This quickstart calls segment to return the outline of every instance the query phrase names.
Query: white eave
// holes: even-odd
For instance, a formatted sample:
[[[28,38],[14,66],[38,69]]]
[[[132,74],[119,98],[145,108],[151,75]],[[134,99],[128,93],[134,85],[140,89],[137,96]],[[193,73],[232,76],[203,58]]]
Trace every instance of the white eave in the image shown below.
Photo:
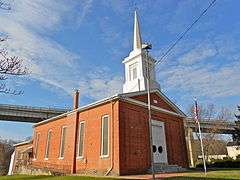
[[[13,145],[14,147],[22,145],[29,144],[33,141],[31,140],[26,140],[28,141],[24,141]]]
[[[51,121],[53,121],[63,117],[65,117],[70,113],[72,113],[77,110],[73,110],[75,111],[70,111],[59,115],[48,119],[44,120],[33,125],[33,127],[39,126],[39,125],[47,123]]]
[[[160,97],[162,99],[171,107],[179,114],[185,117],[186,117],[186,114],[179,109],[169,98],[160,91],[157,89],[153,89],[155,90],[151,90],[151,93],[157,93]],[[130,98],[134,96],[139,96],[147,93],[147,91],[139,91],[137,92],[133,92],[121,94],[118,94],[122,97],[128,97]]]
[[[151,109],[154,111],[156,111],[171,115],[184,118],[185,116],[171,111],[155,106],[151,105]],[[148,104],[141,101],[140,101],[130,98],[124,97],[126,98],[121,98],[121,100],[122,100],[129,103],[140,106],[146,108],[148,108]]]
[[[65,113],[51,118],[45,120],[37,123],[32,126],[35,127],[40,125],[45,124],[52,121],[56,120],[63,117],[66,117],[76,112],[80,112],[94,107],[108,102],[111,101],[118,99],[119,99],[119,96],[117,95],[113,95],[115,96],[108,97],[103,99],[87,105],[85,106],[79,107],[79,108]]]

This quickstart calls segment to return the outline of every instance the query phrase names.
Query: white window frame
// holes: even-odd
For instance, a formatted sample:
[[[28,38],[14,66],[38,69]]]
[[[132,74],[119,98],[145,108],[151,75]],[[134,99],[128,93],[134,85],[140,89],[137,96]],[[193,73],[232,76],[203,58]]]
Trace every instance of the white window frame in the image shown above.
[[[63,160],[64,158],[64,154],[63,157],[61,157],[62,151],[62,143],[63,133],[63,129],[66,128],[66,132],[67,132],[67,126],[62,126],[61,131],[61,135],[60,144],[59,157],[58,159]],[[65,146],[64,148],[64,152],[65,154]],[[65,143],[64,141],[64,147],[65,145],[66,141]],[[65,135],[64,139],[65,137],[66,139],[66,134]]]
[[[35,148],[34,152],[34,156],[33,160],[36,160],[38,156],[37,157],[38,153],[38,150],[39,146],[38,148],[39,145],[40,133],[38,132],[37,131],[35,136],[36,136],[35,140],[36,139],[34,147]]]
[[[85,121],[81,121],[79,124],[78,138],[78,142],[77,155],[77,159],[83,159],[84,157],[84,149],[85,135],[86,126]],[[79,155],[80,141],[80,131],[81,127],[80,129],[82,123],[83,124],[84,124],[83,140],[83,142],[82,147],[83,145],[82,150],[83,148],[82,156]]]
[[[52,136],[52,129],[49,129],[47,135],[47,139],[46,143],[45,152],[44,159],[47,160],[48,160],[49,155],[49,148]],[[49,137],[49,133],[51,133],[50,139]],[[48,153],[48,157],[46,157],[47,153]],[[48,152],[47,152],[47,151],[48,151]]]
[[[101,149],[100,156],[101,158],[105,158],[109,157],[109,153],[110,139],[110,119],[109,115],[104,115],[103,117],[102,115],[101,122]],[[108,119],[108,153],[105,155],[103,155],[103,119],[107,117]]]

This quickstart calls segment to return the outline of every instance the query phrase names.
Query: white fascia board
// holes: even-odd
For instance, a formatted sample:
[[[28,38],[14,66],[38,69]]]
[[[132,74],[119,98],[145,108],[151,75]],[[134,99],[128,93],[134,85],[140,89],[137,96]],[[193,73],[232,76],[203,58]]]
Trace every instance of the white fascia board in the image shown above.
[[[22,145],[31,143],[33,141],[31,140],[26,140],[28,141],[24,141],[13,145],[14,147]]]
[[[69,112],[64,113],[54,117],[44,120],[33,125],[33,127],[37,127],[38,126],[49,122],[52,121],[56,120],[60,118],[65,117],[70,113],[74,112],[73,111],[69,111]]]
[[[119,99],[119,97],[116,93],[116,95],[111,96],[95,102],[87,105],[85,106],[80,107],[77,109],[70,111],[54,117],[50,118],[35,124],[32,126],[34,127],[44,124],[45,124],[52,121],[59,119],[63,117],[66,117],[74,113],[83,111],[87,109],[89,109],[102,104],[113,100]]]
[[[165,109],[155,106],[151,105],[151,109],[156,111],[171,115],[179,117],[184,118],[185,116],[179,114]],[[148,104],[144,103],[145,102],[140,101],[125,97],[126,98],[121,98],[121,100],[122,100],[129,103],[136,105],[141,106],[145,108],[148,108]]]
[[[185,117],[186,117],[186,114],[179,109],[169,98],[160,91],[157,89],[153,89],[155,90],[151,90],[150,93],[157,93],[160,97],[161,98],[169,105],[180,114]],[[140,91],[136,92],[119,94],[119,96],[124,97],[128,97],[137,96],[145,94],[147,94],[147,91]]]

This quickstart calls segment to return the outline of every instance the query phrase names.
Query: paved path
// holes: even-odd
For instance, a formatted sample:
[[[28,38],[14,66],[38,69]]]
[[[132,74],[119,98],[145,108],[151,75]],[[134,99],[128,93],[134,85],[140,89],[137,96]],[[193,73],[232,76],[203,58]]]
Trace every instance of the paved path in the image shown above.
[[[159,174],[156,174],[156,178],[162,180],[160,179],[164,179],[166,178],[180,176],[184,176],[185,173],[163,173]],[[152,179],[152,175],[148,174],[144,175],[136,175],[124,176],[120,176],[120,178],[133,179]]]

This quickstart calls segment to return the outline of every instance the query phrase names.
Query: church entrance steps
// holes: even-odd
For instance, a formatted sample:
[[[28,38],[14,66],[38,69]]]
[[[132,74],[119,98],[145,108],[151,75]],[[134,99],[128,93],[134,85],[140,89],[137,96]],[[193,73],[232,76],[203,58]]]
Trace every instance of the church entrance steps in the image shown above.
[[[155,173],[164,173],[179,172],[183,172],[187,170],[187,169],[180,167],[182,166],[174,165],[170,165],[163,163],[156,163],[158,164],[154,164],[154,167]],[[151,169],[147,170],[150,172],[151,172]]]

